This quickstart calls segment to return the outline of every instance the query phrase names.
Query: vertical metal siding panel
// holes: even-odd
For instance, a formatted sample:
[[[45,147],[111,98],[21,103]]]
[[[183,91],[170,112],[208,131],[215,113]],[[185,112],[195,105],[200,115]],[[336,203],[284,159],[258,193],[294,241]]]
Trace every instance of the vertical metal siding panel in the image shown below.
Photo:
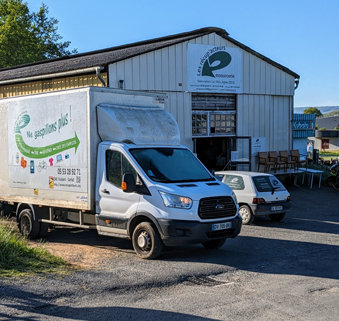
[[[183,44],[179,44],[175,46],[175,90],[178,91],[182,91],[183,89],[182,85],[180,86],[179,87],[179,83],[183,84],[183,67],[184,69],[183,60]]]
[[[262,81],[261,76],[261,70],[260,65],[261,61],[259,59],[255,58],[254,59],[254,78],[255,76],[254,85],[254,90],[253,94],[260,94],[260,85]]]
[[[259,92],[262,96],[263,95],[266,93],[265,87],[266,81],[266,66],[265,62],[264,62],[260,60],[260,87]]]
[[[182,62],[183,66],[182,83],[182,88],[181,90],[185,92],[188,91],[187,70],[188,62],[187,58],[187,54],[188,44],[186,43],[182,45]]]
[[[269,95],[270,93],[271,95],[271,66],[269,64],[265,64],[265,94]]]
[[[117,62],[119,63],[111,64],[110,64],[108,68],[109,72],[109,86],[115,88],[117,87],[117,69],[119,64],[123,62]]]
[[[243,93],[247,94],[250,90],[250,56],[248,53],[244,52],[243,53]]]
[[[162,52],[161,50],[157,50],[155,53],[154,57],[155,65],[155,71],[154,69],[155,75],[155,90],[160,90],[163,88],[162,83],[162,67],[161,69],[162,63]]]
[[[124,88],[127,89],[132,89],[133,87],[133,72],[132,61],[131,59],[127,59],[129,60],[124,61],[124,79],[123,77],[124,83]],[[117,86],[118,86],[117,82],[116,85]],[[119,79],[115,80],[118,81]]]
[[[139,88],[142,90],[147,90],[148,88],[148,74],[147,59],[146,55],[140,55],[139,58]]]
[[[155,52],[151,52],[147,54],[147,84],[148,90],[155,90]]]
[[[132,90],[140,90],[140,56],[137,56],[132,58],[132,69],[133,73],[132,82]]]
[[[249,73],[249,92],[250,94],[254,94],[255,92],[255,68],[254,63],[255,65],[254,56],[252,55],[250,55]]]
[[[169,75],[168,71],[169,65],[168,66],[169,60],[169,53],[168,48],[163,48],[162,51],[162,62],[161,66],[162,82],[162,90],[165,88],[169,88]]]
[[[174,91],[176,90],[176,63],[175,48],[176,47],[172,46],[168,48],[169,50],[168,68],[169,84],[169,90]]]
[[[110,87],[117,88],[119,87],[119,80],[124,80],[123,87],[126,88],[126,80],[125,65],[125,61],[121,61],[116,64],[115,63],[114,74],[114,81],[112,82],[110,82]]]

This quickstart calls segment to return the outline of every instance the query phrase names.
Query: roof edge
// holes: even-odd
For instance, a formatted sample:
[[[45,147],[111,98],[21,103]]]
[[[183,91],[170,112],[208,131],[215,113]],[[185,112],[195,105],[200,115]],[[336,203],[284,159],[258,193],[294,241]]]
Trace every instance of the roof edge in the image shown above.
[[[103,49],[95,50],[73,55],[66,55],[61,57],[43,60],[41,61],[13,66],[0,69],[0,72],[3,71],[16,69],[53,62],[67,59],[80,57],[102,53],[114,50],[118,50],[126,48],[129,48],[137,46],[144,45],[151,43],[172,40],[178,38],[180,38],[191,35],[193,38],[195,34],[198,36],[205,33],[212,33],[214,32],[221,36],[227,36],[229,35],[225,29],[214,27],[206,27],[197,29],[190,31],[171,35],[162,37],[154,38],[136,42],[116,46]]]

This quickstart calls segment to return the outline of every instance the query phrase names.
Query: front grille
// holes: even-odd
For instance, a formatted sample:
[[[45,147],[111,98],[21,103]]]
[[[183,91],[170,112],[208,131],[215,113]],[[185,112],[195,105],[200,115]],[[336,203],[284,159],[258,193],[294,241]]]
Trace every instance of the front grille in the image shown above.
[[[201,219],[209,219],[229,217],[236,215],[236,206],[231,196],[224,196],[226,197],[211,198],[207,198],[201,199],[199,205],[198,214]]]
[[[206,236],[209,238],[216,238],[229,236],[233,235],[234,231],[234,229],[226,229],[228,230],[224,230],[208,232],[207,231]]]

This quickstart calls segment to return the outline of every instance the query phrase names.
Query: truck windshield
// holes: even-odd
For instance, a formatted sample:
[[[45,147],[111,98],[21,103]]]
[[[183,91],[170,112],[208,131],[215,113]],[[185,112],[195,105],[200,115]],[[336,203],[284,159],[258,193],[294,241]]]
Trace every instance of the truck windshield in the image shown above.
[[[211,175],[200,163],[196,158],[189,150],[178,148],[142,148],[138,149],[130,149],[130,152],[151,180],[159,182],[173,183],[174,182],[212,181],[216,180]]]

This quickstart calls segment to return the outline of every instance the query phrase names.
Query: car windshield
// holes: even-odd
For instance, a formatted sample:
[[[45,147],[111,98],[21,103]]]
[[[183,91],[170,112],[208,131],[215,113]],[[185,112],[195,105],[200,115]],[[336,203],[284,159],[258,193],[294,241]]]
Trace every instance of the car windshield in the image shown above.
[[[274,176],[254,176],[252,178],[258,192],[265,192],[280,191],[284,191],[286,190],[282,183]]]
[[[138,149],[130,149],[130,152],[148,176],[151,179],[158,182],[162,182],[171,183],[176,182],[213,181],[215,180],[211,175],[201,164],[193,154],[189,150],[181,148],[142,148]]]

